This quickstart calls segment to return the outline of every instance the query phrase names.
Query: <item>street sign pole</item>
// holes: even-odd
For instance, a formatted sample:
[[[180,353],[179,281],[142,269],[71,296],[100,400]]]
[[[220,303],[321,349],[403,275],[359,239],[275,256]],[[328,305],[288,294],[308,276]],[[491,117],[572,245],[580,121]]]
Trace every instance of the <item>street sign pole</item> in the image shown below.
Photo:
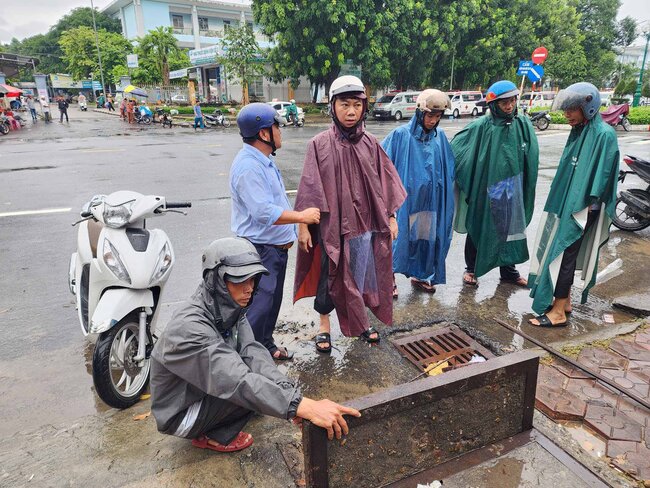
[[[520,99],[523,94],[524,87],[525,81],[526,76],[524,74],[522,77],[520,89]]]
[[[95,11],[94,7],[93,0],[91,0],[91,9],[93,24],[94,33],[95,35],[96,45],[98,57],[100,73],[102,84],[102,92],[106,91],[106,84],[105,86],[103,71],[100,51],[99,46],[98,36],[95,19]],[[110,86],[109,91],[110,93]]]

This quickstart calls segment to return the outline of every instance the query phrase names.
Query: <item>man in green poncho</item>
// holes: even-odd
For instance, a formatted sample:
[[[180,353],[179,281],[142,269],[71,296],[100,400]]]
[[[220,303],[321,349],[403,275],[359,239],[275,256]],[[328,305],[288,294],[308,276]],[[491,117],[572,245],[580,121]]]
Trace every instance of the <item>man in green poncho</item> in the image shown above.
[[[601,101],[598,90],[593,84],[581,82],[574,84],[559,92],[554,101],[553,110],[563,110],[572,129],[569,136],[550,190],[538,230],[532,258],[529,279],[533,301],[533,310],[540,315],[530,320],[531,324],[543,327],[559,327],[567,325],[566,314],[571,312],[570,292],[576,269],[581,271],[582,304],[586,302],[589,289],[595,284],[599,250],[609,239],[609,227],[614,214],[617,189],[618,168],[620,155],[615,131],[603,121],[599,113]]]
[[[455,155],[458,200],[454,228],[458,233],[467,233],[465,248],[466,269],[463,278],[465,284],[478,286],[477,278],[498,266],[502,281],[525,287],[528,283],[517,271],[515,264],[525,262],[528,258],[526,229],[532,217],[539,159],[538,145],[534,130],[528,118],[517,116],[517,87],[511,81],[504,80],[493,83],[485,97],[491,112],[466,126],[451,142]]]

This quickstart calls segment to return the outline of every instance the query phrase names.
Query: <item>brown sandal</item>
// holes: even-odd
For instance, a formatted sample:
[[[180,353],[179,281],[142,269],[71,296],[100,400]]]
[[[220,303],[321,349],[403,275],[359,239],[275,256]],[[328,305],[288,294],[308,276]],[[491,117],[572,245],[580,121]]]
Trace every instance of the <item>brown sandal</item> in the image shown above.
[[[418,289],[427,293],[431,293],[432,294],[436,292],[436,290],[435,286],[427,282],[428,281],[419,280],[412,278],[411,281],[412,286],[416,287]]]

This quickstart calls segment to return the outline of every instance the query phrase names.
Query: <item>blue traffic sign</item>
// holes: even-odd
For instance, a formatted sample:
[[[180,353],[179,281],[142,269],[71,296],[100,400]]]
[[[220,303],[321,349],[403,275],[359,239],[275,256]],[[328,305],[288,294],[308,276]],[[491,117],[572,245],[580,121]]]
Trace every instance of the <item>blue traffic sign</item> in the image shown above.
[[[540,65],[534,65],[534,66],[530,68],[526,74],[526,75],[531,82],[535,83],[540,81],[544,74],[544,70],[542,66]]]
[[[534,65],[533,61],[529,61],[521,60],[523,61],[519,61],[518,72],[517,70],[517,75],[524,76],[522,75],[527,75],[528,72]]]

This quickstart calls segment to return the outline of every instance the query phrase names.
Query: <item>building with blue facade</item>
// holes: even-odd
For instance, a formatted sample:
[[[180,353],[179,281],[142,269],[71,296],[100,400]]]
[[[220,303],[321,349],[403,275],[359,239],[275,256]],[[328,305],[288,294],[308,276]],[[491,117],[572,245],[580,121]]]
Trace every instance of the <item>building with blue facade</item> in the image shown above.
[[[171,27],[180,47],[189,49],[190,65],[186,73],[197,82],[198,93],[204,99],[218,98],[240,100],[242,87],[235,83],[228,83],[224,76],[223,67],[216,62],[216,57],[221,54],[221,42],[225,31],[232,26],[245,22],[252,26],[260,47],[271,47],[271,42],[253,22],[253,18],[250,0],[115,0],[102,10],[105,13],[120,20],[124,36],[129,40],[133,40],[160,26]],[[302,80],[299,88],[293,92],[287,83],[277,85],[261,77],[249,86],[249,95],[266,100],[295,98],[299,101],[308,102],[310,97],[309,83],[306,79]],[[183,75],[184,70],[177,74]]]

